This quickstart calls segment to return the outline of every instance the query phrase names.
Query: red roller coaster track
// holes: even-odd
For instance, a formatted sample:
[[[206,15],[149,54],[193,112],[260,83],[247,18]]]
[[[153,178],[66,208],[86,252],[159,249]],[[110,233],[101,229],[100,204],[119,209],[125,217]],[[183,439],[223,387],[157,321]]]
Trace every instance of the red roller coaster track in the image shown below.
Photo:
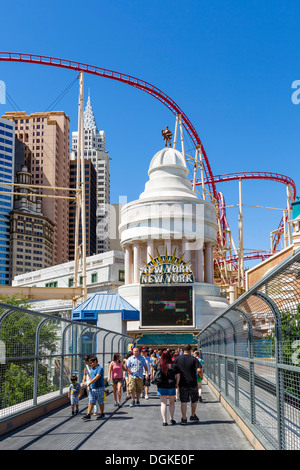
[[[220,204],[220,196],[217,192],[215,183],[228,181],[236,179],[265,179],[282,182],[289,185],[293,192],[293,199],[295,199],[296,193],[296,189],[295,184],[291,178],[276,173],[262,172],[253,172],[235,173],[224,175],[214,176],[211,169],[204,147],[195,129],[185,114],[181,109],[171,98],[158,88],[145,81],[129,75],[99,67],[90,65],[75,61],[39,55],[25,53],[7,52],[0,52],[0,61],[28,63],[51,66],[80,71],[98,76],[115,80],[129,85],[139,89],[149,94],[154,97],[162,103],[176,115],[180,114],[183,125],[195,146],[201,149],[203,156],[203,165],[205,177],[205,182],[208,186],[211,194]],[[278,234],[274,244],[275,250],[279,242],[279,236]],[[226,217],[224,212],[221,217],[225,221]],[[282,220],[279,227],[282,227]],[[225,207],[221,208],[224,211]]]
[[[162,103],[176,115],[180,114],[182,119],[182,123],[193,142],[196,147],[200,147],[203,155],[203,160],[205,175],[208,180],[208,184],[211,194],[216,198],[217,194],[214,182],[213,174],[204,148],[200,139],[195,129],[185,114],[175,102],[171,98],[158,88],[145,81],[129,75],[114,71],[74,61],[51,57],[31,54],[10,52],[0,52],[0,61],[31,63],[64,68],[83,72],[118,81],[129,85],[139,89],[153,96]]]
[[[214,184],[224,182],[237,180],[258,179],[268,180],[282,183],[289,186],[291,191],[291,197],[294,202],[296,195],[296,186],[294,182],[290,177],[280,174],[273,172],[236,172],[232,173],[213,176]],[[217,198],[219,202],[220,218],[221,224],[223,229],[228,227],[226,216],[226,211],[224,198],[222,193],[218,193],[218,197]],[[273,239],[273,246],[274,252],[277,248],[280,240],[280,234],[283,230],[284,220],[283,222],[283,216],[278,227],[278,232],[274,234]],[[196,185],[201,185],[201,180],[196,180]],[[205,183],[209,182],[205,179]]]

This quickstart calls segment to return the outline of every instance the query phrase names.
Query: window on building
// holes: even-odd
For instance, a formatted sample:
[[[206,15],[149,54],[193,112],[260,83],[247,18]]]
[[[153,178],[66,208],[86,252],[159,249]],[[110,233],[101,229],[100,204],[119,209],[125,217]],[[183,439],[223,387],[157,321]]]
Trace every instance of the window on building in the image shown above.
[[[91,282],[94,283],[98,282],[98,273],[92,273],[91,278]]]
[[[45,283],[45,287],[57,287],[57,283],[58,285],[57,281],[52,281],[54,282]]]

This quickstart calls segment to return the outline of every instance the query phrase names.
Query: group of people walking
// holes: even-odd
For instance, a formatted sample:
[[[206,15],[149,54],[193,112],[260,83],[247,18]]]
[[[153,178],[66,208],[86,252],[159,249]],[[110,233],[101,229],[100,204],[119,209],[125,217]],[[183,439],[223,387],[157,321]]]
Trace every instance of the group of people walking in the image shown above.
[[[114,406],[122,407],[122,391],[126,390],[127,398],[131,398],[130,407],[140,406],[140,395],[144,394],[145,400],[149,398],[148,393],[151,381],[157,385],[157,395],[160,399],[163,426],[168,426],[167,413],[167,405],[169,400],[169,416],[171,425],[177,424],[174,418],[176,400],[181,400],[181,424],[185,425],[187,421],[187,404],[191,403],[190,421],[199,421],[196,411],[198,401],[202,402],[202,383],[204,364],[200,351],[193,352],[191,345],[185,345],[183,350],[171,353],[169,349],[149,352],[144,346],[140,352],[139,347],[134,347],[131,354],[122,359],[120,354],[114,354],[113,359],[109,364],[108,373],[108,383],[110,382],[113,388]],[[104,373],[95,356],[90,357],[85,356],[85,366],[82,385],[78,384],[76,376],[72,376],[69,392],[73,414],[78,413],[79,399],[82,393],[82,388],[87,388],[88,394],[88,412],[82,419],[89,420],[93,414],[99,419],[105,418],[104,409],[105,394]],[[96,407],[98,403],[100,411]]]

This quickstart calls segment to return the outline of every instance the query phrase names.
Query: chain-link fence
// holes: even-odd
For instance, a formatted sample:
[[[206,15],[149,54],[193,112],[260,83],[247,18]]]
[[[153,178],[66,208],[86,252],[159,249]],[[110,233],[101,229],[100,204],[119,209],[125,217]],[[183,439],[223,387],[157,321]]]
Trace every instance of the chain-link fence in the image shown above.
[[[127,352],[129,343],[133,341],[131,337],[112,331],[99,328],[95,326],[65,319],[58,316],[49,315],[0,303],[0,421],[52,399],[62,396],[67,393],[70,382],[70,376],[75,373],[80,383],[82,382],[85,355],[92,354],[97,356],[99,364],[103,366],[105,378],[107,376],[108,363],[112,360],[114,353],[119,353],[123,355]]]
[[[233,303],[201,332],[198,337],[204,358],[206,376],[246,423],[256,436],[260,438],[266,448],[300,450],[300,250],[297,250],[294,254],[272,270]]]

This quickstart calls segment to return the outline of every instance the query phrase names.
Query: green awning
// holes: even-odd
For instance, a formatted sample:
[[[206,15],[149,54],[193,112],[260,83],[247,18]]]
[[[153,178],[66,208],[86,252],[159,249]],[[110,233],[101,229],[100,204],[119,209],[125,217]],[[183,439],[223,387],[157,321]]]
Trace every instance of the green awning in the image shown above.
[[[149,346],[182,346],[186,344],[197,345],[197,341],[196,337],[192,334],[187,334],[181,333],[175,334],[172,333],[168,334],[144,334],[140,337],[137,338],[137,346],[144,346],[142,345]]]

